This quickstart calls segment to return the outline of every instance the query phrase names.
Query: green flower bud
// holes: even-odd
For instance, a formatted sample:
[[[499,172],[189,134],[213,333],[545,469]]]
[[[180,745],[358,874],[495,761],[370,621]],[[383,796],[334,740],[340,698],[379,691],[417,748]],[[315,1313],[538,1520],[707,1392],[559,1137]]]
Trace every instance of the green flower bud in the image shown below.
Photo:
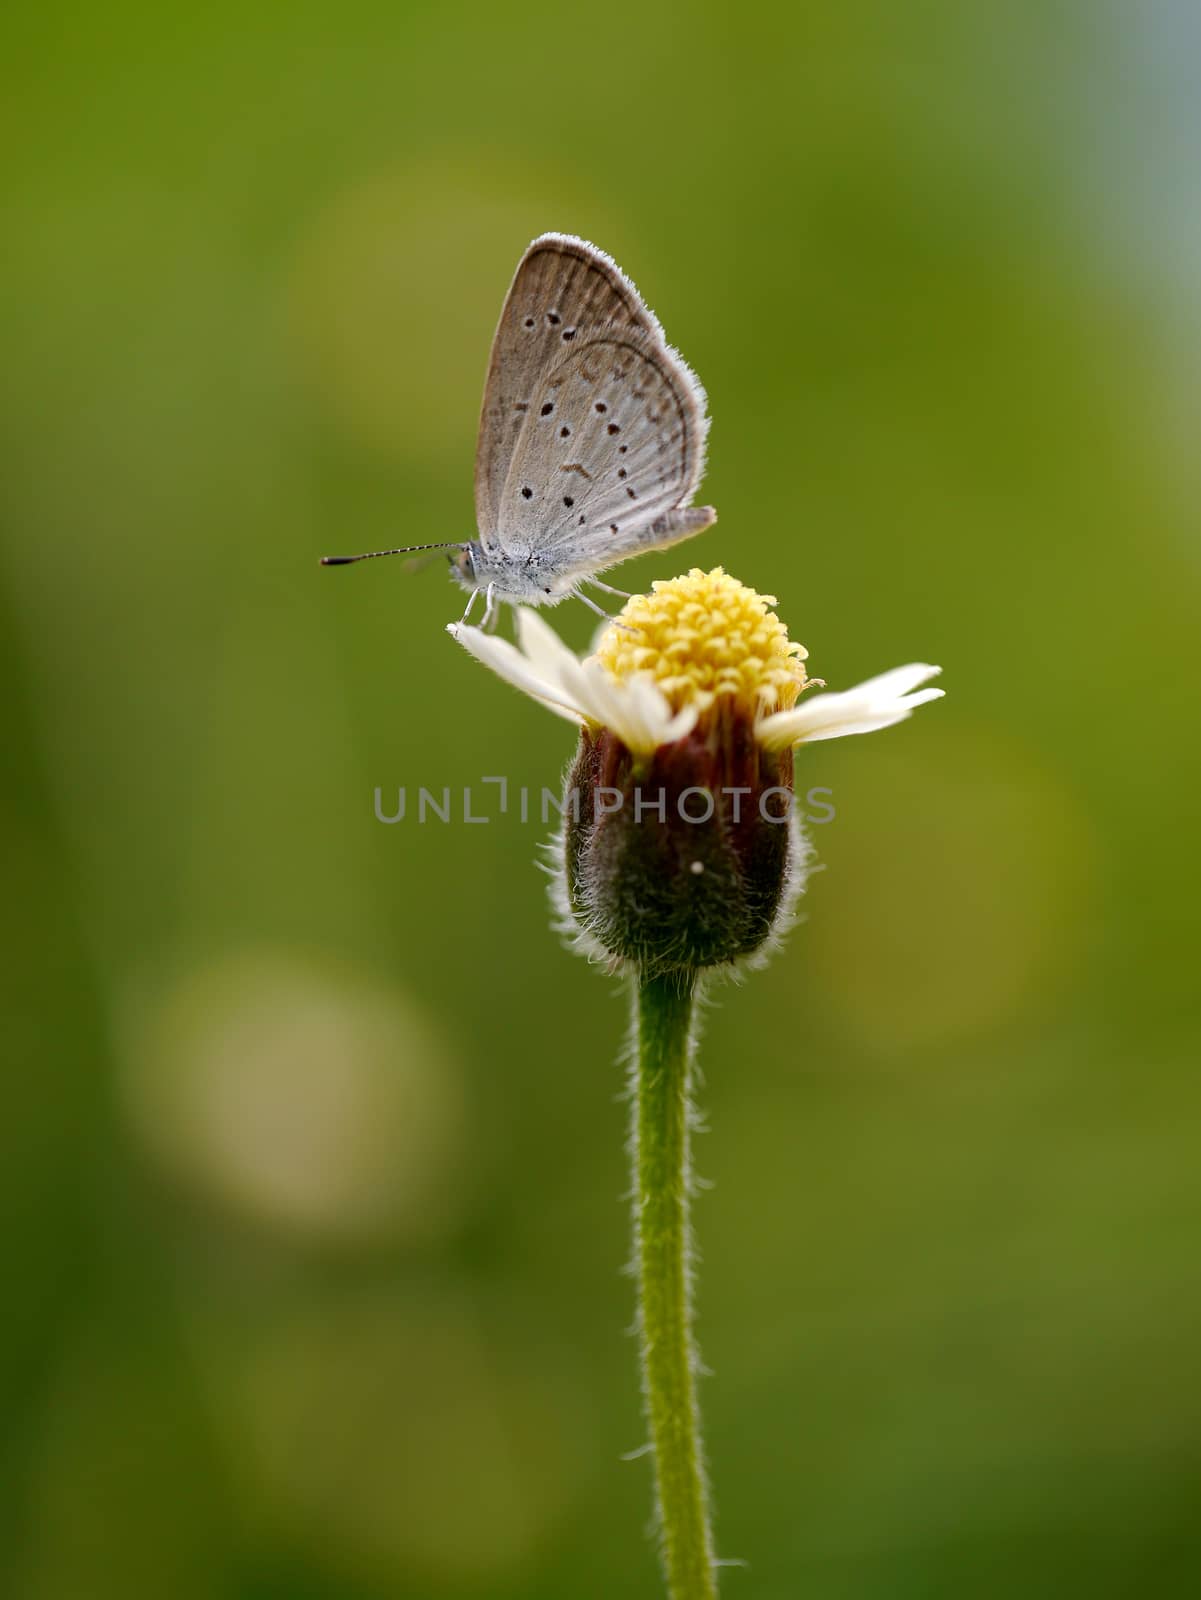
[[[793,751],[768,752],[755,741],[751,724],[735,717],[702,718],[691,734],[644,757],[635,756],[610,730],[584,731],[567,782],[564,864],[566,895],[572,915],[592,946],[649,974],[727,966],[745,960],[764,947],[787,919],[798,886],[802,846],[793,808]]]

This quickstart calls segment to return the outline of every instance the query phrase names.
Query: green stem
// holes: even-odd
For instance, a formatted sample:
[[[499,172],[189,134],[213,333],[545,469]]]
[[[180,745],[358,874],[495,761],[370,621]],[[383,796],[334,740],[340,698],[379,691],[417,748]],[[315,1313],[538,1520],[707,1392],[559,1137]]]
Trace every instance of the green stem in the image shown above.
[[[635,1241],[639,1288],[639,1322],[645,1400],[654,1455],[664,1563],[671,1600],[716,1600],[717,1591],[695,1382],[695,1354],[691,1338],[689,1084],[694,1045],[692,1030],[695,997],[691,979],[642,977],[637,986],[633,1137]]]

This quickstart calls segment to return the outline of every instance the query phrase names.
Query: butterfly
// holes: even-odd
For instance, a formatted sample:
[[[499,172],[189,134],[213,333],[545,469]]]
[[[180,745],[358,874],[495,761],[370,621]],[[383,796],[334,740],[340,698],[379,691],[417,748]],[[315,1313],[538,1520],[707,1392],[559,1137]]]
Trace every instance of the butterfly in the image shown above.
[[[705,391],[685,361],[668,345],[658,320],[610,256],[582,238],[548,232],[533,241],[520,260],[494,336],[481,413],[475,466],[475,507],[479,538],[323,559],[325,566],[437,548],[451,550],[451,574],[471,595],[462,620],[465,624],[481,592],[486,600],[482,626],[495,622],[498,601],[548,606],[574,595],[602,615],[607,614],[580,589],[586,583],[616,595],[624,593],[600,582],[597,574],[635,555],[670,547],[713,524],[715,508],[691,505],[703,475],[708,422]]]

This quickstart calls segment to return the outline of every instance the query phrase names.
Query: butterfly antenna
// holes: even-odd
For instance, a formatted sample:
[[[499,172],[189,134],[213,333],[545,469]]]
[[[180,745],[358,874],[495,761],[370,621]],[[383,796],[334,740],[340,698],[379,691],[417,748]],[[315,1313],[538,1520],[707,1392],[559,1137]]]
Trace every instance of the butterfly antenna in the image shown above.
[[[320,558],[320,564],[330,566],[351,564],[364,560],[396,555],[405,555],[417,552],[444,549],[463,549],[466,545],[461,541],[451,541],[434,544],[427,544],[363,553],[350,556],[328,556]]]

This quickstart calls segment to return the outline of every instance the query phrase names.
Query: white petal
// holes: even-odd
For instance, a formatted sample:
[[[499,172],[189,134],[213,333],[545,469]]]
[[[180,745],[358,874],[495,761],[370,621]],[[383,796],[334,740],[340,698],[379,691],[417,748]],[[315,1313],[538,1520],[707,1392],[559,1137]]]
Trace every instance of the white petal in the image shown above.
[[[569,721],[608,728],[633,752],[644,756],[687,735],[697,723],[700,707],[693,705],[673,714],[670,703],[649,672],[618,681],[593,657],[581,662],[531,609],[518,607],[516,618],[520,650],[502,639],[459,624],[448,625],[448,632],[481,662],[522,691]]]
[[[617,730],[629,749],[637,753],[649,754],[661,746],[685,737],[695,725],[700,711],[695,705],[685,707],[673,714],[669,703],[650,674],[637,674],[624,684],[626,704],[626,731]]]
[[[610,681],[604,672],[595,668],[592,663],[582,663],[574,658],[562,665],[562,680],[565,692],[581,709],[589,721],[599,725],[611,725],[613,717],[621,713],[616,693],[618,686]]]
[[[686,708],[673,715],[670,704],[650,674],[638,674],[620,681],[615,681],[597,661],[590,659],[580,666],[579,703],[587,705],[594,720],[609,728],[633,753],[648,755],[662,745],[684,736],[696,724],[697,708]],[[569,687],[576,681],[568,677]]]
[[[534,671],[529,661],[518,649],[506,641],[476,628],[459,624],[447,624],[447,632],[477,659],[511,684],[559,715],[577,725],[585,719],[585,714],[569,700],[561,684]]]
[[[910,693],[942,669],[926,664],[914,664],[889,671],[844,692],[821,694],[788,711],[772,714],[759,723],[758,741],[769,749],[781,749],[798,744],[880,730],[908,717],[916,707],[943,696],[943,690],[933,688]]]
[[[892,669],[857,685],[844,693],[865,696],[877,703],[887,700],[893,700],[907,694],[932,678],[941,674],[942,667],[928,664],[916,663]]]
[[[516,626],[520,647],[533,669],[550,683],[559,683],[563,663],[575,663],[576,656],[563,642],[554,630],[531,607],[517,607],[516,612]]]

